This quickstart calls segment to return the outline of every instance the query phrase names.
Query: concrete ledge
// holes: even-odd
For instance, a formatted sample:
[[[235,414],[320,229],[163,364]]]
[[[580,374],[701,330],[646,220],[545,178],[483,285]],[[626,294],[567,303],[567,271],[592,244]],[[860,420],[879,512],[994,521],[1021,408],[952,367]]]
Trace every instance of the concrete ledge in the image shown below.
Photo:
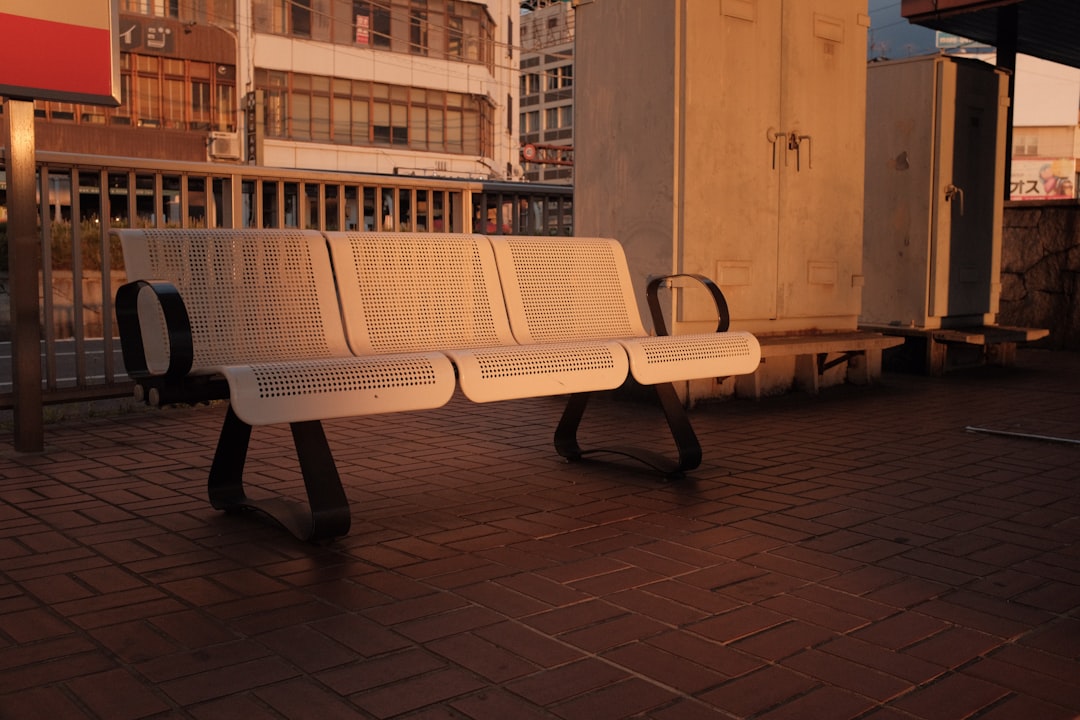
[[[865,325],[861,329],[874,331],[900,339],[905,343],[910,339],[922,344],[921,371],[934,376],[943,375],[948,369],[983,364],[993,364],[1007,366],[1014,364],[1017,344],[1037,341],[1050,335],[1048,329],[990,325],[956,328],[925,328],[905,326]],[[912,358],[921,353],[909,352],[905,357]]]
[[[907,337],[924,337],[928,335],[938,342],[955,342],[982,345],[1001,342],[1032,342],[1047,337],[1049,333],[1049,329],[1001,326],[982,326],[959,328],[925,328],[882,325],[862,325],[864,329],[887,335]]]
[[[736,378],[736,393],[741,396],[758,398],[786,391],[792,387],[815,395],[823,387],[848,382],[855,384],[869,384],[881,376],[882,350],[903,344],[904,338],[886,336],[878,332],[853,331],[849,332],[823,332],[757,336],[761,347],[762,365],[754,374]]]
[[[874,350],[880,350],[902,344],[903,338],[889,337],[877,332],[824,332],[822,333],[768,336],[757,336],[761,347],[761,354],[763,358],[792,355]]]

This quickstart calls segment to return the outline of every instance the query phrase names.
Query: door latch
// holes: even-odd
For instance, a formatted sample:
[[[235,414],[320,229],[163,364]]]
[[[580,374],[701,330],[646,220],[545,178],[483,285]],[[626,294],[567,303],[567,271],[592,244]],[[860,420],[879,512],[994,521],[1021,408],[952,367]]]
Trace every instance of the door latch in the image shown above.
[[[955,197],[959,202],[960,215],[964,216],[964,197],[963,190],[957,186],[951,183],[945,187],[945,193],[944,197],[946,202],[951,202]]]
[[[788,150],[792,150],[796,151],[796,170],[801,171],[801,147],[804,142],[807,144],[808,158],[808,169],[812,169],[812,137],[809,135],[800,135],[793,130],[788,137]]]
[[[777,147],[778,141],[787,136],[787,133],[781,130],[777,130],[772,127],[767,128],[766,136],[767,140],[772,144],[772,168],[774,171],[777,167],[777,158],[778,152]]]

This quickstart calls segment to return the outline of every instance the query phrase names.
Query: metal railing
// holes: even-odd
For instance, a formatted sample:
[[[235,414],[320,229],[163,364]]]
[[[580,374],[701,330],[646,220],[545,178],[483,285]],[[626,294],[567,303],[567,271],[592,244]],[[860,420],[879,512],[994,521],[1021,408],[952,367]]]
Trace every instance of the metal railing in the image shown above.
[[[126,280],[120,248],[110,241],[110,227],[299,227],[322,230],[355,229],[383,231],[493,231],[484,225],[492,217],[498,217],[497,231],[524,234],[570,234],[572,225],[572,187],[425,177],[319,172],[214,163],[186,163],[41,152],[36,154],[36,185],[42,262],[39,277],[43,405],[129,396],[133,388],[124,371],[112,302],[117,288]],[[6,152],[0,147],[0,409],[13,409],[16,400],[13,383],[5,224],[7,192]]]

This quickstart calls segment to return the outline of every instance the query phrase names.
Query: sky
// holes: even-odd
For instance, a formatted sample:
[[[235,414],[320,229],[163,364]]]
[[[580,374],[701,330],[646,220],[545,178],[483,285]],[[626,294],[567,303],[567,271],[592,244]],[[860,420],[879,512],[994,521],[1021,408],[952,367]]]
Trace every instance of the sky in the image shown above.
[[[901,0],[869,0],[869,12],[871,19],[871,25],[868,35],[868,59],[881,58],[896,59],[920,55],[936,53],[936,31],[911,24],[901,16]]]

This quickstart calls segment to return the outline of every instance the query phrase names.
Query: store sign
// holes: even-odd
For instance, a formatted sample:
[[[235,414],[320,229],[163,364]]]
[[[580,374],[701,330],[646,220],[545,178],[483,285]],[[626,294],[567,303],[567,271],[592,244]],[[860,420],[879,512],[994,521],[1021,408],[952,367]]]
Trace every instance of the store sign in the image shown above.
[[[244,100],[245,122],[245,141],[246,149],[245,156],[248,164],[261,165],[262,159],[264,112],[264,93],[261,89],[247,93]]]
[[[172,55],[175,54],[176,35],[175,31],[179,26],[175,23],[158,19],[124,18],[121,21],[119,36],[121,51]]]
[[[118,29],[118,0],[3,0],[0,11],[0,95],[13,98],[50,100],[114,106],[120,104],[120,86]]]
[[[1076,160],[1069,158],[1045,159],[1012,159],[1011,169],[1010,200],[1037,200],[1072,199],[1076,197],[1075,183],[1076,177]]]

